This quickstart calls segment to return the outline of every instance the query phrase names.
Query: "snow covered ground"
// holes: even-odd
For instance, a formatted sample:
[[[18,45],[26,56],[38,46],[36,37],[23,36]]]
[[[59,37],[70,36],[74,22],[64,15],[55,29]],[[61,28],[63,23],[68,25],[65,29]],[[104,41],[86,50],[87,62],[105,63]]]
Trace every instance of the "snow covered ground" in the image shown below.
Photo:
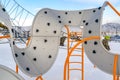
[[[62,48],[60,47],[59,51],[58,56],[54,64],[50,70],[45,74],[43,76],[44,79],[47,80],[63,80],[63,69],[66,56],[67,52],[68,51],[64,48]],[[94,66],[89,60],[85,54],[85,80],[112,80],[112,75],[107,74],[101,71],[97,68],[94,68]],[[11,51],[10,45],[7,43],[5,44],[0,44],[0,64],[4,65],[14,70],[15,70],[15,65],[16,65],[13,58]],[[111,42],[109,43],[111,47],[111,52],[119,53],[120,43],[115,42]],[[78,75],[82,75],[78,72],[73,72],[75,73],[71,75],[71,77],[72,75],[71,80],[82,80],[79,78],[82,78]],[[23,77],[24,77],[25,80],[35,80],[35,78],[29,77],[25,75],[25,74],[20,71],[19,70],[19,74]]]

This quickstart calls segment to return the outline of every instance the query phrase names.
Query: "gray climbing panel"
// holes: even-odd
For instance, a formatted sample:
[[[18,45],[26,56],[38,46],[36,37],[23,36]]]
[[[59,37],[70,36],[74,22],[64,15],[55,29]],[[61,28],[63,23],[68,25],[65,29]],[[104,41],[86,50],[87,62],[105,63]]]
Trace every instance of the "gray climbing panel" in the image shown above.
[[[46,8],[39,11],[36,16],[33,23],[32,28],[31,35],[32,35],[30,43],[28,47],[23,49],[21,49],[17,48],[14,44],[12,45],[13,49],[13,54],[16,62],[19,66],[20,69],[26,74],[30,76],[38,76],[47,72],[52,66],[57,56],[58,51],[59,47],[59,42],[60,38],[61,30],[64,26],[64,25],[73,26],[84,26],[84,32],[83,34],[84,38],[92,36],[100,36],[100,31],[102,15],[106,4],[105,3],[102,7],[84,10],[72,11],[60,11]],[[101,43],[101,40],[91,40],[93,41],[88,41],[84,44],[85,50],[86,53],[88,57],[93,63],[94,64],[103,71],[108,73],[112,74],[113,64],[114,55],[113,55],[106,51]],[[119,71],[120,72],[118,68],[117,67],[117,74],[120,74]]]
[[[3,8],[0,4],[0,22],[2,23],[10,29],[11,27],[10,17],[9,16],[5,9],[6,8]]]
[[[0,80],[25,80],[14,71],[10,69],[9,68],[2,65],[0,65]]]

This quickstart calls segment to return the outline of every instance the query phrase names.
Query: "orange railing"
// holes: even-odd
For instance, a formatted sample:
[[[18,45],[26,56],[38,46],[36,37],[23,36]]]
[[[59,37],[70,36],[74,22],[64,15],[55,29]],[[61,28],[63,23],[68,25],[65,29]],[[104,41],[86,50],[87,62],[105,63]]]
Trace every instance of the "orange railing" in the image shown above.
[[[113,73],[113,80],[119,80],[119,75],[116,75],[117,66],[118,62],[117,64],[118,60],[118,55],[116,55],[114,56],[114,60]],[[120,16],[120,12],[109,2],[107,0],[107,5],[110,6],[111,9],[119,16]]]

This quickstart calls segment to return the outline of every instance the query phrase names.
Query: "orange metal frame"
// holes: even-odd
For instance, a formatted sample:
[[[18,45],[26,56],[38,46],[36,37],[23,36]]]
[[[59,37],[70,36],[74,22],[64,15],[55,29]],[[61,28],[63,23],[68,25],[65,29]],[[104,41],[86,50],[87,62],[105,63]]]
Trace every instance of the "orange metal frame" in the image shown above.
[[[113,72],[113,80],[119,80],[119,76],[117,75],[116,74],[118,61],[118,55],[116,55],[115,54],[114,59]]]
[[[66,67],[68,65],[68,62],[69,62],[69,58],[71,54],[75,50],[76,47],[82,43],[89,40],[92,40],[96,39],[99,40],[100,38],[99,36],[92,36],[83,39],[77,43],[75,45],[73,48],[70,49],[70,51],[68,51],[68,55],[67,55],[66,61],[65,61],[65,65],[64,65],[64,80],[66,80],[66,71],[67,71],[67,68]],[[117,70],[117,63],[118,63],[118,55],[115,55],[115,57],[114,57],[114,66],[113,66],[113,80],[119,80],[119,75],[116,75],[116,70]],[[109,3],[108,1],[107,4],[108,6],[110,6],[114,12],[115,12],[118,16],[120,16],[120,13],[113,7],[112,4]],[[69,29],[67,25],[65,25],[65,28],[66,28],[68,35],[68,36],[70,38],[70,35],[69,34],[70,32],[69,32]],[[2,39],[2,38],[10,38],[10,35],[0,36],[0,39]],[[40,80],[43,80],[42,76],[37,77],[36,80],[39,80],[40,79]],[[18,69],[18,65],[16,65],[16,73],[18,73],[18,71],[19,69]],[[30,41],[30,38],[28,39],[28,42],[25,44],[28,45]],[[84,80],[84,75],[82,76],[83,77],[82,80]],[[84,59],[82,63],[84,65]],[[84,68],[83,71],[82,71],[83,73],[82,74],[84,74]],[[68,42],[70,42],[68,38]],[[69,46],[70,44],[66,45]],[[69,50],[69,49],[68,49],[69,47],[67,49]],[[83,56],[84,57],[84,56]],[[68,73],[69,74],[69,73]]]
[[[67,53],[66,64],[64,66],[64,80],[71,80],[70,79],[70,70],[75,70],[81,71],[82,73],[81,72],[82,78],[82,80],[84,79],[84,49],[82,44],[82,48],[76,48],[73,50],[78,49],[78,50],[81,49],[82,53],[81,52],[82,55],[75,54],[73,55],[69,55],[71,54],[70,51],[72,48],[70,48],[70,42],[73,42],[73,39],[72,41],[70,40],[71,34],[74,35],[72,34],[80,36],[81,35],[82,37],[82,33],[78,32],[70,32],[70,31],[67,25],[65,25],[65,28],[67,32],[67,51],[68,55]],[[69,61],[70,57],[71,56],[81,56],[82,60],[81,62],[71,62]],[[70,69],[69,63],[70,64],[71,63],[75,63],[83,65],[82,66],[82,68],[81,69],[77,68],[74,68]],[[67,72],[67,76],[66,73],[66,71]],[[79,41],[74,41],[77,42]],[[68,70],[69,71],[67,71],[67,70]],[[68,79],[66,79],[66,78],[67,78]]]
[[[70,43],[69,39],[67,39],[68,43],[67,45],[68,47],[67,46],[68,52],[67,56],[64,66],[64,80],[65,80],[69,79],[68,80],[70,79],[69,72],[68,70],[68,74],[67,72],[68,76],[66,75],[67,69],[68,68],[69,68],[68,63],[69,63],[69,59],[71,55],[71,54],[76,48],[78,46],[84,42],[90,40],[96,39],[100,39],[100,37],[98,36],[90,36],[92,37],[85,38],[79,41],[69,50],[69,44],[70,46],[69,41]],[[82,80],[84,80],[84,58],[82,58]],[[67,29],[68,38],[70,38],[70,34],[69,36],[70,32],[69,29],[67,25],[65,25],[66,31]],[[82,47],[82,52],[83,50],[82,54],[84,54],[84,49]],[[84,57],[84,55],[81,56]],[[68,67],[66,67],[67,65]],[[68,79],[66,79],[66,78],[67,78]]]
[[[65,62],[64,69],[64,80],[66,80],[66,75],[67,77],[66,73],[67,69],[66,66],[68,65],[69,59],[69,58],[71,54],[78,45],[86,41],[96,39],[100,39],[100,37],[98,36],[91,36],[87,38],[85,38],[77,43],[69,52],[69,49],[68,48],[70,47],[67,48],[68,50],[68,55]],[[118,59],[118,55],[115,55],[114,60],[113,73],[113,80],[119,80],[119,75],[116,75],[116,71]],[[109,7],[110,5],[110,9],[111,7],[113,11],[119,16],[120,16],[120,12],[119,12],[112,6],[113,5],[108,2],[107,3],[107,4]],[[70,33],[69,29],[67,25],[65,25],[66,31],[67,29],[68,37],[69,38],[70,36],[69,33]],[[69,76],[68,75],[68,80],[69,80]],[[67,46],[69,46],[69,44],[68,42],[68,44]],[[81,79],[84,80],[84,78]],[[68,40],[69,43],[69,41],[69,39]],[[83,63],[84,63],[84,62],[83,61]],[[95,65],[95,67],[96,67],[96,66]],[[84,73],[84,70],[83,71]],[[68,72],[68,74],[69,74],[69,73]]]
[[[119,77],[119,75],[116,75],[117,66],[118,62],[117,64],[118,60],[118,55],[116,55],[114,56],[114,60],[113,73],[113,80],[119,80],[120,75]],[[120,16],[120,12],[109,2],[107,2],[107,5],[110,6],[111,9],[119,16]]]

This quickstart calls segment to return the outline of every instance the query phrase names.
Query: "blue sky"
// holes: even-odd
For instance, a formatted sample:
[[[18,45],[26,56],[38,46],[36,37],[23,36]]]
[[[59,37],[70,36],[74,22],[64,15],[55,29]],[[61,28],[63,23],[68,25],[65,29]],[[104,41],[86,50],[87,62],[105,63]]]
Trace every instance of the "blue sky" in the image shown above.
[[[79,10],[91,8],[96,7],[102,6],[102,5],[106,0],[16,0],[18,3],[31,12],[35,14],[39,9],[44,8],[49,8],[61,10]],[[109,1],[116,7],[120,7],[120,0],[108,0]]]
[[[103,5],[103,4],[106,0],[16,0],[18,3],[26,9],[34,14],[36,14],[40,9],[45,8],[50,8],[60,10],[80,10],[94,8],[98,7]],[[103,19],[103,24],[106,23],[111,22],[120,23],[120,19],[109,7],[107,8],[106,9],[103,17],[104,21]],[[120,0],[108,0],[119,12],[120,10]]]

